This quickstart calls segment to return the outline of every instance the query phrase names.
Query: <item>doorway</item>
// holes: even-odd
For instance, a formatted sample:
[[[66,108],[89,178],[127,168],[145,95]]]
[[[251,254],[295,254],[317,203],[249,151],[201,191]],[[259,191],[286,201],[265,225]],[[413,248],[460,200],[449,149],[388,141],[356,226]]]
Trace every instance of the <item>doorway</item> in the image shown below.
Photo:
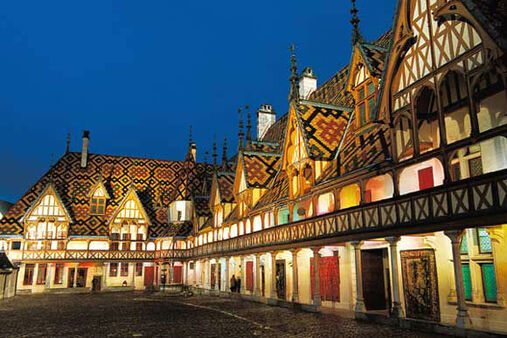
[[[389,297],[385,274],[386,272],[384,260],[387,260],[387,249],[374,249],[372,250],[361,250],[362,277],[363,285],[363,293],[365,306],[367,311],[376,310],[389,310],[389,303],[388,301]]]
[[[76,287],[81,288],[86,286],[87,268],[78,268],[77,270]]]
[[[75,268],[69,268],[68,271],[67,287],[70,288],[74,287],[74,286]]]
[[[278,300],[279,299],[285,300],[286,298],[286,277],[285,264],[285,260],[276,260],[276,288]]]

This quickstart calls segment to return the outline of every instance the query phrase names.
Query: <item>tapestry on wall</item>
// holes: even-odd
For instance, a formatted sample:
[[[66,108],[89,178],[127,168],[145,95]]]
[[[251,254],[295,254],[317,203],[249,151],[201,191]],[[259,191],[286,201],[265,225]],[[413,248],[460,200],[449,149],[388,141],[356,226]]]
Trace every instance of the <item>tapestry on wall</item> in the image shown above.
[[[421,250],[400,251],[402,269],[403,283],[406,308],[406,316],[409,318],[440,322],[440,316],[437,275],[435,256],[433,249],[425,249]]]

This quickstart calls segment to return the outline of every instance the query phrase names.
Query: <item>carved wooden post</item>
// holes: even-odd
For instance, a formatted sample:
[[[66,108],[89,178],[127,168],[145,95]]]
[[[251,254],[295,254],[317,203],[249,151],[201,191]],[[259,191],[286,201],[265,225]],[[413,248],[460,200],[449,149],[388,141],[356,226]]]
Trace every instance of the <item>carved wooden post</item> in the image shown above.
[[[261,253],[257,253],[256,255],[255,253],[255,264],[256,262],[255,271],[255,287],[254,294],[256,297],[260,297],[261,295],[261,290],[260,286],[261,282],[261,267],[260,263],[261,257]]]
[[[454,275],[458,307],[457,308],[458,311],[456,320],[456,324],[458,328],[464,329],[470,327],[471,323],[467,308],[465,301],[465,297],[462,272],[461,257],[460,249],[461,239],[464,233],[464,230],[454,230],[450,231],[444,231],[445,235],[450,238],[452,247]]]
[[[270,298],[275,299],[277,298],[276,283],[276,256],[277,252],[275,251],[274,250],[271,254],[271,289]]]
[[[225,267],[224,272],[225,278],[224,289],[225,292],[229,292],[230,285],[228,284],[230,283],[229,278],[229,257],[225,257]]]

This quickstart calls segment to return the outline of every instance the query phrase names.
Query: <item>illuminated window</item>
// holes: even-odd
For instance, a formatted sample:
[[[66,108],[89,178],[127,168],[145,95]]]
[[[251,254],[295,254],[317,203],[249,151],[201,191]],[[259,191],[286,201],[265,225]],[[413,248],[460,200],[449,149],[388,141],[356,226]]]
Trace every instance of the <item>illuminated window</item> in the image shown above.
[[[57,263],[55,268],[54,283],[55,284],[62,284],[63,280],[63,275],[64,265],[65,264]]]
[[[44,284],[46,283],[46,279],[47,265],[45,264],[38,264],[37,280],[36,283],[40,285]]]
[[[121,270],[120,275],[123,276],[128,276],[129,266],[129,264],[127,263],[121,263]]]
[[[142,276],[143,264],[144,263],[136,263],[136,276]]]
[[[90,213],[96,215],[102,215],[105,213],[106,197],[107,197],[105,191],[104,191],[102,186],[98,186],[93,193],[91,198],[90,205]]]
[[[110,262],[109,276],[112,277],[116,277],[118,273],[118,263],[112,262],[111,264]]]
[[[373,115],[375,107],[375,85],[372,81],[367,79],[364,67],[360,67],[357,74],[355,90],[356,107],[356,113],[358,126],[360,127],[364,125],[370,121]]]
[[[34,267],[36,266],[33,264],[26,264],[25,267],[24,277],[23,281],[23,285],[31,285],[33,281]]]
[[[462,266],[463,282],[465,295],[465,299],[471,301],[472,299],[472,286],[471,282],[470,265],[467,263],[463,263]]]
[[[484,296],[486,302],[497,302],[497,292],[496,279],[494,265],[491,263],[482,263],[480,265],[482,277]]]

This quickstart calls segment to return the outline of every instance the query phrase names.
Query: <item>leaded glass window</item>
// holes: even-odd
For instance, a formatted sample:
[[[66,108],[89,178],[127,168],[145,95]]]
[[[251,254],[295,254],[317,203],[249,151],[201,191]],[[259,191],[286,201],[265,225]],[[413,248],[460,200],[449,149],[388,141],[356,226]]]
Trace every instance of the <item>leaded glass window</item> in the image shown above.
[[[492,245],[490,236],[484,228],[479,228],[477,229],[478,233],[479,251],[481,253],[492,253]]]
[[[470,265],[467,263],[463,263],[462,266],[463,283],[465,295],[465,299],[471,301],[472,299],[472,287],[471,280]]]
[[[485,263],[481,264],[481,268],[484,290],[484,296],[486,302],[497,302],[497,292],[496,279],[494,267],[493,263]]]
[[[468,254],[468,241],[466,233],[462,236],[460,248],[460,253],[465,255]]]

